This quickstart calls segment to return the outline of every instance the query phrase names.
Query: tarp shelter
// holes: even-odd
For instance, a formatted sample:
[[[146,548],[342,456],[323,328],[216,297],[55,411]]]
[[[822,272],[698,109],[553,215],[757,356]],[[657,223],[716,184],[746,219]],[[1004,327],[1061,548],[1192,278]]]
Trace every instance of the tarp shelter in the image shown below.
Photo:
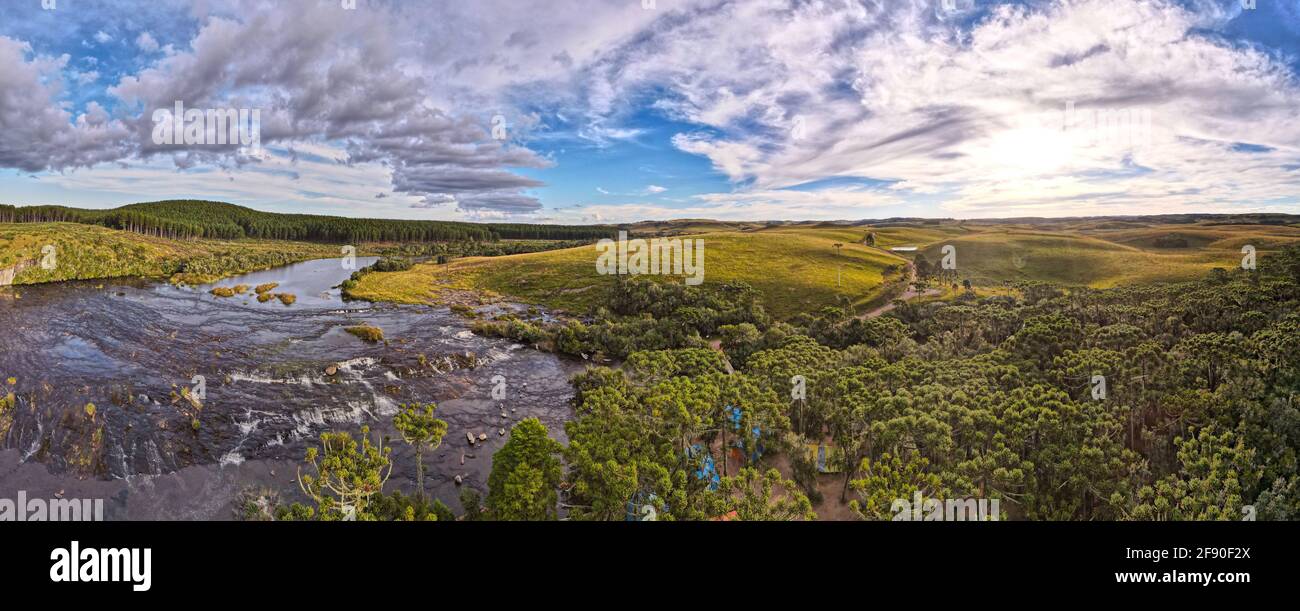
[[[809,458],[814,462],[819,473],[840,473],[843,469],[845,458],[843,450],[829,443],[818,443],[810,442],[806,445]]]
[[[720,476],[717,471],[713,456],[705,451],[705,449],[699,444],[691,445],[687,450],[687,455],[688,459],[692,459],[702,454],[704,457],[699,468],[694,471],[696,479],[708,482],[708,488],[711,490],[717,490],[720,485]]]
[[[761,427],[755,426],[751,432],[752,437],[754,441],[754,449],[749,458],[749,462],[753,463],[758,461],[762,456],[764,449],[761,439]],[[742,425],[742,412],[738,407],[730,406],[726,406],[726,411],[733,430],[739,433]],[[738,448],[742,446],[741,440],[738,439],[733,442],[733,446]]]

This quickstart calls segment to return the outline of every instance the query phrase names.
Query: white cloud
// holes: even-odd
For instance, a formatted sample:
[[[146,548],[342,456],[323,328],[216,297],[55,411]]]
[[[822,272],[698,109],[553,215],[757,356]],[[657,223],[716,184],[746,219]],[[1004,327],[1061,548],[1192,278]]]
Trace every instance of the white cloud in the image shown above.
[[[892,192],[861,189],[829,189],[813,191],[775,190],[755,190],[697,195],[688,199],[685,205],[671,206],[641,201],[630,201],[612,204],[589,204],[557,212],[557,218],[564,222],[595,222],[587,219],[598,218],[603,222],[632,222],[646,220],[665,220],[677,218],[708,218],[722,220],[852,220],[898,216],[907,210],[908,202]]]
[[[0,93],[0,134],[0,166],[34,172],[52,167],[63,168],[92,165],[99,162],[119,159],[127,153],[128,129],[118,121],[110,119],[97,102],[88,104],[85,112],[74,116],[57,101],[63,94],[63,79],[58,77],[67,69],[69,57],[28,56],[32,51],[31,45],[0,36]],[[87,76],[67,74],[78,81]]]
[[[1214,33],[1241,12],[1229,1],[1044,0],[1026,4],[978,3],[979,19],[946,17],[927,1],[660,0],[654,12],[626,0],[556,3],[546,0],[483,0],[467,3],[379,3],[358,11],[310,10],[312,1],[211,0],[189,13],[198,35],[165,48],[146,30],[133,42],[152,62],[107,90],[120,101],[112,118],[99,107],[70,113],[64,86],[95,87],[101,70],[71,71],[68,57],[36,57],[26,42],[0,37],[0,88],[16,94],[0,97],[0,166],[36,171],[124,160],[231,171],[231,188],[271,201],[303,190],[310,173],[375,181],[346,195],[377,207],[376,190],[392,193],[381,205],[392,211],[430,205],[428,214],[534,214],[542,205],[532,192],[545,178],[550,159],[533,151],[545,138],[586,140],[577,146],[671,147],[702,158],[733,183],[733,192],[700,196],[677,208],[637,200],[665,192],[655,184],[632,194],[595,190],[631,201],[563,213],[620,220],[650,215],[774,218],[859,218],[925,201],[929,213],[982,216],[1231,209],[1295,204],[1300,158],[1300,81],[1279,50],[1233,43]],[[147,111],[182,99],[191,107],[225,105],[263,107],[263,143],[329,153],[330,162],[234,158],[234,151],[193,151],[176,157],[151,145]],[[1069,103],[1081,114],[1136,110],[1151,118],[1150,138],[1115,138],[1104,130],[1063,129]],[[788,187],[847,176],[883,180],[882,188],[796,191]],[[668,136],[638,119],[650,111],[690,126]],[[105,43],[143,26],[106,21],[93,40]],[[299,164],[297,181],[278,171],[253,181],[257,169]],[[491,119],[504,114],[510,137],[490,139]],[[556,135],[541,117],[557,117],[565,131]],[[366,173],[336,172],[339,160]]]
[[[1070,0],[1026,6],[998,5],[972,27],[964,21],[940,19],[922,3],[860,3],[844,1],[792,4],[778,0],[751,0],[698,11],[608,55],[592,73],[590,107],[612,113],[650,89],[664,92],[655,106],[678,119],[708,128],[675,135],[672,143],[682,151],[703,156],[742,189],[768,190],[834,177],[861,177],[893,181],[898,195],[939,195],[947,210],[981,216],[1028,210],[1051,214],[1074,213],[1089,205],[1105,210],[1142,211],[1144,201],[1199,210],[1293,196],[1300,155],[1300,89],[1295,74],[1273,56],[1201,33],[1200,28],[1224,22],[1221,14],[1202,15],[1171,3],[1122,0]],[[1062,130],[1064,110],[1071,101],[1079,113],[1137,110],[1151,117],[1151,141],[1088,137]],[[1234,142],[1270,147],[1266,153],[1236,150]]]
[[[135,42],[136,46],[141,50],[147,53],[152,53],[159,50],[159,44],[149,32],[142,32],[137,38]]]

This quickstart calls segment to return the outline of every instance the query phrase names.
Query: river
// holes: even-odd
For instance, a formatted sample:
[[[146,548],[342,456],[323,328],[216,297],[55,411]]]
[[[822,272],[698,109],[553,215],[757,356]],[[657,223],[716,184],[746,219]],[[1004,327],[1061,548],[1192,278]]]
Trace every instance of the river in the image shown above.
[[[440,448],[426,455],[426,490],[455,509],[459,507],[456,477],[485,493],[492,454],[506,442],[510,426],[522,418],[538,417],[556,439],[564,442],[563,423],[571,417],[569,376],[583,369],[583,361],[532,350],[509,340],[474,336],[467,321],[442,307],[345,302],[335,287],[352,273],[337,259],[322,259],[232,278],[213,285],[187,288],[135,278],[0,288],[0,387],[15,394],[16,406],[0,414],[0,498],[15,498],[20,489],[30,498],[105,499],[105,519],[233,519],[236,497],[245,489],[277,491],[282,502],[304,500],[295,479],[304,454],[323,431],[371,429],[374,440],[390,436],[395,468],[385,490],[416,490],[414,452],[401,441],[390,422],[402,403],[434,401],[450,428]],[[276,300],[260,304],[250,293],[225,299],[209,294],[210,287],[280,282],[274,292],[294,293],[298,300],[289,307]],[[388,344],[367,343],[343,330],[361,322],[382,328]],[[505,401],[491,398],[497,375],[504,379]],[[182,396],[184,387],[203,397],[200,409]],[[488,435],[485,442],[469,445],[465,433]],[[359,257],[358,268],[374,260]]]

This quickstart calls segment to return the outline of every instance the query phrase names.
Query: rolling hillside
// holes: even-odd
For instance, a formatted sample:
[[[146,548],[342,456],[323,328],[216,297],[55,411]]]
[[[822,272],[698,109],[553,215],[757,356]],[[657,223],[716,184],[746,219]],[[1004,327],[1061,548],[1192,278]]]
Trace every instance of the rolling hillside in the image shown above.
[[[744,281],[764,293],[764,305],[773,315],[783,318],[843,302],[845,298],[856,305],[871,300],[881,288],[889,268],[895,277],[901,275],[904,259],[847,240],[845,230],[786,228],[755,232],[708,233],[690,236],[705,242],[705,283]],[[596,274],[596,249],[589,246],[556,251],[489,258],[471,258],[453,262],[450,266],[420,265],[406,272],[367,274],[350,295],[368,299],[415,303],[444,300],[455,291],[478,291],[580,312],[599,304],[602,294],[601,285],[613,282],[615,278]],[[842,274],[840,287],[836,285],[837,266]],[[833,246],[838,242],[844,245],[838,255]],[[665,277],[665,281],[677,282],[682,280]]]
[[[1264,255],[1300,238],[1300,229],[1273,224],[1211,225],[1202,222],[1166,224],[1091,219],[1078,221],[995,224],[991,222],[891,223],[887,226],[799,223],[690,235],[706,241],[706,282],[745,281],[762,291],[767,309],[781,319],[847,302],[859,307],[885,297],[884,280],[902,277],[902,264],[919,256],[936,266],[942,258],[941,247],[951,244],[958,249],[958,275],[989,294],[1007,281],[1041,281],[1060,285],[1098,287],[1192,280],[1217,267],[1232,268],[1241,262],[1241,245],[1252,244]],[[613,279],[595,274],[596,249],[587,247],[503,257],[459,259],[449,266],[419,265],[406,272],[368,274],[350,294],[361,298],[408,303],[443,302],[471,293],[496,296],[583,313],[602,299],[601,285]],[[1168,236],[1187,236],[1186,247],[1157,246],[1170,243]],[[888,248],[915,245],[917,253],[889,253]],[[876,249],[861,244],[868,232],[876,235]],[[841,286],[836,285],[836,266],[843,264]],[[844,245],[837,258],[833,244]],[[693,220],[689,226],[709,226]]]
[[[1231,268],[1240,265],[1242,245],[1251,244],[1261,253],[1274,251],[1289,243],[1300,241],[1300,229],[1261,225],[1241,225],[1206,228],[1200,226],[1162,225],[1136,229],[1104,230],[1085,233],[1070,233],[1023,229],[982,228],[976,232],[928,243],[920,251],[929,262],[937,264],[942,258],[941,247],[950,244],[956,248],[958,275],[977,284],[993,284],[1005,281],[1040,281],[1069,286],[1111,287],[1119,285],[1191,280],[1202,276],[1214,267]],[[1186,244],[1178,247],[1159,247],[1156,241],[1163,238],[1169,243]]]

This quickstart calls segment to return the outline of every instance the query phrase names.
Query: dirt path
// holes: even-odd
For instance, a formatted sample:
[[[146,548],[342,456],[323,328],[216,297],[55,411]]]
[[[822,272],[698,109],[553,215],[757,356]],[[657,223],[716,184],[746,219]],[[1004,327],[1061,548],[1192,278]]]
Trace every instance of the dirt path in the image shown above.
[[[899,300],[906,301],[921,296],[934,296],[942,293],[940,290],[931,288],[924,291],[918,291],[916,287],[916,271],[915,266],[910,260],[907,264],[908,284],[906,290],[898,296],[886,303],[863,314],[858,316],[859,319],[865,319],[874,318],[893,310],[896,306]]]

